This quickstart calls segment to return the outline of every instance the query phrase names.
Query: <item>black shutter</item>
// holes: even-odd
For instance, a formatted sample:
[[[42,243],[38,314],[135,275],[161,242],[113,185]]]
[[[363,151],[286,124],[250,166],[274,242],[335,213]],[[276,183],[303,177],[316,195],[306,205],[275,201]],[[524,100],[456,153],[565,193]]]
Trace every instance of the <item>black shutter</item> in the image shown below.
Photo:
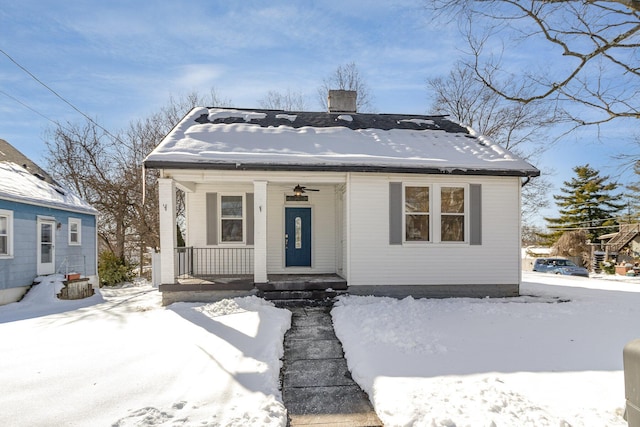
[[[482,205],[481,184],[470,184],[469,189],[470,193],[469,197],[470,203],[470,245],[482,245]]]
[[[403,240],[402,219],[403,212],[402,199],[402,182],[389,182],[389,245],[401,245]]]
[[[218,232],[217,215],[217,193],[206,193],[206,211],[205,215],[206,221],[206,241],[207,245],[217,245],[218,243],[217,230]]]
[[[246,193],[246,222],[247,220],[246,227],[246,234],[247,232],[246,241],[247,245],[254,245],[254,193]]]

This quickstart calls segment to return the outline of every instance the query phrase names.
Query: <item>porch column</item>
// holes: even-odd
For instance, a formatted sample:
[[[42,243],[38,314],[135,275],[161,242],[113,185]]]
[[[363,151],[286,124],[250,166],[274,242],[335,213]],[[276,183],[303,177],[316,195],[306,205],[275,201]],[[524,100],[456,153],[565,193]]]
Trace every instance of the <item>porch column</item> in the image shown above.
[[[267,181],[254,181],[254,271],[254,283],[267,283],[267,192]]]
[[[161,284],[171,284],[175,283],[175,259],[174,253],[177,243],[176,232],[176,215],[175,211],[176,201],[176,187],[174,179],[164,178],[158,178],[159,204],[160,245],[161,255],[161,270],[160,274]]]

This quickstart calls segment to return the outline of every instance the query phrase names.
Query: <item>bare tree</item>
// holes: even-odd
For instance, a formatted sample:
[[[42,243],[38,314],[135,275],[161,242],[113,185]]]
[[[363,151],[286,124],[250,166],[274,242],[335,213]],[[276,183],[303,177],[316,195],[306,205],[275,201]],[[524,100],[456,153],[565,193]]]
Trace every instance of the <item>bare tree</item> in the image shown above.
[[[321,107],[326,112],[328,108],[327,101],[329,90],[352,90],[357,92],[356,107],[358,112],[372,112],[376,109],[373,104],[373,97],[367,84],[356,66],[355,61],[339,66],[331,75],[324,79],[321,85],[318,89],[318,100]]]
[[[563,233],[556,243],[552,246],[551,256],[561,256],[579,258],[584,266],[588,268],[592,268],[591,263],[591,247],[587,244],[588,238],[587,232],[583,230],[575,230]]]
[[[258,102],[261,108],[277,110],[292,111],[303,111],[307,110],[307,105],[305,96],[301,93],[297,92],[292,92],[289,88],[285,93],[283,93],[276,91],[270,91],[262,98],[258,100]]]
[[[459,17],[464,27],[471,55],[468,65],[485,85],[506,99],[524,104],[546,99],[567,107],[579,105],[572,117],[577,126],[603,123],[619,118],[640,118],[640,2],[636,0],[582,1],[572,0],[539,1],[499,0],[474,1],[460,0],[426,0],[427,6],[444,15]],[[517,54],[517,61],[507,62],[503,57],[508,54]],[[537,57],[527,56],[521,53],[528,51],[541,52]],[[504,49],[500,55],[500,45]]]
[[[122,260],[134,258],[142,259],[141,253],[148,247],[155,248],[159,247],[158,213],[157,197],[143,197],[143,187],[150,195],[157,190],[157,171],[147,171],[143,174],[143,161],[146,156],[184,115],[187,111],[195,106],[219,106],[231,102],[222,99],[212,90],[208,97],[193,93],[176,99],[171,97],[168,103],[157,112],[147,117],[130,123],[128,128],[118,134],[115,138],[98,127],[95,121],[88,120],[82,125],[70,123],[52,130],[46,143],[48,150],[48,169],[54,178],[76,192],[99,211],[98,232],[101,244]]]
[[[448,114],[459,122],[490,138],[495,142],[534,163],[537,155],[541,154],[549,144],[546,130],[561,118],[539,101],[523,104],[506,100],[484,85],[471,70],[458,63],[446,78],[429,78],[427,82],[434,98],[431,109],[432,113]],[[541,210],[549,206],[548,196],[551,186],[550,180],[539,177],[533,179],[522,189],[522,218],[525,225],[534,220]]]

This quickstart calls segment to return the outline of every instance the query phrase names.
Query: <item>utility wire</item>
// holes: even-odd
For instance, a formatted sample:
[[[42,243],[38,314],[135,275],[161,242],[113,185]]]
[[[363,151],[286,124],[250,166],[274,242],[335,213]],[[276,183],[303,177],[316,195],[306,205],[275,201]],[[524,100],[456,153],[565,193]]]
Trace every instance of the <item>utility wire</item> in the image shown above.
[[[56,121],[50,118],[36,110],[27,104],[23,102],[9,94],[0,89],[0,94],[2,94],[16,102],[45,119],[51,122],[57,126],[61,125]]]
[[[0,94],[1,94],[7,97],[31,111],[59,127],[64,129],[69,132],[72,132],[72,130],[47,116],[37,110],[24,102],[20,100],[0,89]]]
[[[4,54],[8,59],[21,69],[33,79],[52,93],[57,97],[83,116],[93,124],[102,130],[108,135],[112,137],[115,140],[120,141],[120,139],[112,134],[106,129],[96,122],[89,116],[63,97],[50,87],[39,79],[32,73],[30,71],[20,64],[6,52],[0,48],[0,53]],[[59,123],[46,118],[54,123],[58,124]],[[26,107],[33,111],[35,111],[29,107]],[[26,105],[20,102],[22,105]],[[38,114],[42,116],[42,114],[38,113]]]

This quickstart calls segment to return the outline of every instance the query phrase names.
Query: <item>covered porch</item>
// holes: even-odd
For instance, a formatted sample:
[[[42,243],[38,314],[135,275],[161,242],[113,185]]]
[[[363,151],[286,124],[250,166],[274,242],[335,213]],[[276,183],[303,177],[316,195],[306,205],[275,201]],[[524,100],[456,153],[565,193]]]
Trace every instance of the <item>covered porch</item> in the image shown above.
[[[346,217],[347,181],[345,173],[216,171],[202,170],[164,170],[159,182],[160,227],[161,261],[160,279],[162,292],[186,292],[215,291],[253,293],[281,290],[288,286],[290,291],[314,291],[328,283],[328,287],[346,289],[347,278],[346,259]],[[165,232],[176,230],[176,192],[177,188],[185,192],[185,246],[178,247],[176,232]]]

